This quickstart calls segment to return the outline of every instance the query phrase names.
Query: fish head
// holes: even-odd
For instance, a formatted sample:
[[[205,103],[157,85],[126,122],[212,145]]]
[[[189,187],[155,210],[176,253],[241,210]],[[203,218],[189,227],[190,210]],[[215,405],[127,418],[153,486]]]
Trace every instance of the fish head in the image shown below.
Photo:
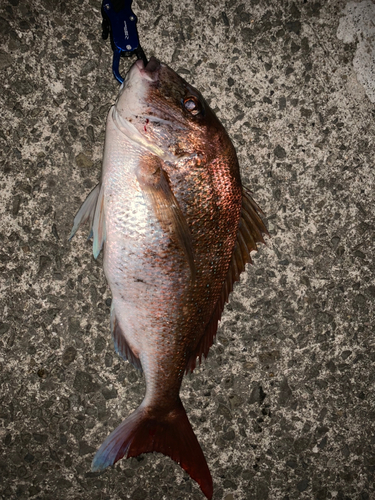
[[[152,57],[146,67],[141,60],[136,61],[127,74],[120,90],[113,112],[114,121],[118,126],[129,138],[138,142],[165,161],[174,162],[178,159],[196,157],[201,158],[214,155],[225,146],[233,147],[224,128],[199,91],[187,82],[167,65]]]

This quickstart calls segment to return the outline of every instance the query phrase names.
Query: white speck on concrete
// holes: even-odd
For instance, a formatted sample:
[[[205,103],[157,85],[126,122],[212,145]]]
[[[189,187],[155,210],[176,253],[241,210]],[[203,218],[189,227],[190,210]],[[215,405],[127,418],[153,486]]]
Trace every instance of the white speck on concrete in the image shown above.
[[[353,2],[348,3],[343,11],[344,17],[341,18],[337,32],[337,37],[345,43],[350,43],[357,42],[357,47],[353,62],[353,66],[356,73],[358,81],[362,84],[370,101],[375,104],[375,5],[372,0],[365,0],[359,3]]]
[[[58,94],[64,90],[64,88],[63,84],[59,81],[52,81],[50,84],[50,88],[53,94]]]

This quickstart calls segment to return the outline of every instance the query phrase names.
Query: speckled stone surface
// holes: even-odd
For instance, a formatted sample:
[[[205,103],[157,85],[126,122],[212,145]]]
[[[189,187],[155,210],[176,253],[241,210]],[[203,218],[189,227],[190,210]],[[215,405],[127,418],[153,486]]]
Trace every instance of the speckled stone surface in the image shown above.
[[[184,382],[181,396],[213,474],[215,500],[374,499],[375,444],[374,255],[374,125],[375,107],[353,66],[360,40],[360,29],[349,37],[337,36],[340,20],[355,9],[342,0],[281,2],[257,0],[157,1],[137,0],[133,4],[145,53],[159,57],[201,90],[224,123],[238,151],[243,180],[265,212],[271,237],[238,283],[222,318],[217,341],[204,365]],[[110,295],[99,260],[95,261],[83,230],[70,244],[67,240],[75,213],[100,176],[106,114],[119,88],[111,73],[111,48],[101,37],[100,1],[1,0],[0,30],[1,106],[0,156],[0,312],[0,494],[3,499],[82,500],[203,499],[198,487],[171,459],[155,453],[124,461],[102,474],[89,472],[92,456],[107,434],[141,402],[145,385],[140,375],[115,354],[109,332]],[[122,61],[123,73],[131,61]]]

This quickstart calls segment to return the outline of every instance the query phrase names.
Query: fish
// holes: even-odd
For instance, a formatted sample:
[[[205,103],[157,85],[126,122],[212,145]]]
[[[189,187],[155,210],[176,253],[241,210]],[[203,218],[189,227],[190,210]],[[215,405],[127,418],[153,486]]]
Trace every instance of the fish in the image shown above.
[[[141,405],[106,438],[93,459],[92,471],[101,471],[123,458],[135,457],[144,453],[159,452],[173,459],[196,481],[207,498],[212,499],[213,482],[205,457],[190,423],[179,395],[184,374],[193,372],[198,362],[207,357],[214,340],[225,303],[246,264],[251,262],[251,254],[268,233],[261,216],[262,212],[248,191],[242,185],[236,151],[225,129],[199,91],[187,82],[167,65],[152,57],[146,66],[140,59],[132,65],[121,86],[115,104],[110,108],[107,120],[101,181],[90,193],[75,217],[70,239],[74,236],[79,226],[88,221],[93,242],[93,254],[96,259],[103,248],[104,272],[112,294],[110,326],[115,349],[119,355],[144,373],[146,385],[145,395]]]

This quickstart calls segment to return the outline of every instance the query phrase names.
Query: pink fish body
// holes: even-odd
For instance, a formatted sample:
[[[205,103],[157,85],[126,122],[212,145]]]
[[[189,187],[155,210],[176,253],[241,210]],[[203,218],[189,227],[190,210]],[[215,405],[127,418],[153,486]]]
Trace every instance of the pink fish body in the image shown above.
[[[126,76],[115,105],[110,110],[107,121],[102,177],[101,182],[90,194],[75,218],[72,237],[82,222],[90,220],[93,238],[93,253],[96,258],[104,244],[104,270],[112,292],[111,328],[116,351],[144,373],[147,392],[141,405],[109,435],[95,455],[92,470],[102,470],[122,458],[157,451],[169,456],[181,465],[200,486],[207,498],[211,498],[213,492],[212,479],[204,456],[179,397],[179,392],[184,373],[195,369],[196,359],[207,355],[214,338],[223,307],[236,280],[266,231],[254,201],[242,188],[236,154],[228,135],[199,92],[167,66],[152,58],[146,67],[138,60]]]

